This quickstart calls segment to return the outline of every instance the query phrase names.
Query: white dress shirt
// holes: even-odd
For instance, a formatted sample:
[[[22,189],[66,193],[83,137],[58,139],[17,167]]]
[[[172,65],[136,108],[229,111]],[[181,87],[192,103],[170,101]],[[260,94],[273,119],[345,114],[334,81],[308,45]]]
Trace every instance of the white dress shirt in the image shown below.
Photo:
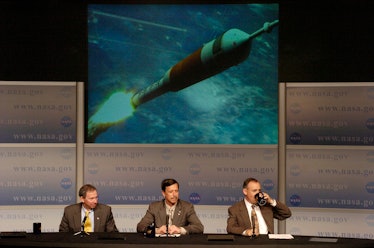
[[[265,221],[263,217],[260,209],[258,205],[255,205],[254,207],[257,217],[259,224],[259,234],[268,234],[268,228]],[[251,216],[252,206],[254,204],[252,204],[245,199],[244,200],[248,213],[248,215]],[[274,207],[275,205],[276,207],[276,203],[275,199],[271,205]],[[245,231],[242,233],[245,234]],[[251,218],[250,219],[251,221]]]

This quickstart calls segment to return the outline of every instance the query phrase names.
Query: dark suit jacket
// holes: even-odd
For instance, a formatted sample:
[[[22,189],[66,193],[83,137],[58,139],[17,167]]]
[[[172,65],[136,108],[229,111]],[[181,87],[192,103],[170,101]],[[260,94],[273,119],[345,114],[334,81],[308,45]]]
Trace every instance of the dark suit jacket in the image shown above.
[[[94,210],[94,232],[118,232],[114,219],[112,214],[111,207],[103,204],[98,204]],[[77,232],[81,231],[81,213],[82,203],[78,203],[65,207],[64,212],[59,228],[59,232]]]
[[[204,228],[201,222],[195,212],[193,204],[182,200],[178,200],[173,217],[172,224],[179,227],[183,227],[187,232],[187,234],[194,234],[203,233]],[[150,203],[147,211],[145,215],[137,225],[137,232],[141,233],[145,232],[148,226],[154,223],[155,227],[158,228],[166,224],[166,211],[165,200]]]
[[[227,222],[227,232],[231,234],[235,234],[240,235],[247,229],[252,228],[250,218],[244,200],[236,203],[228,209],[229,216]],[[267,226],[269,233],[274,233],[274,218],[279,220],[283,220],[291,216],[291,212],[289,208],[284,204],[278,201],[275,207],[273,207],[269,204],[260,207],[261,212]]]

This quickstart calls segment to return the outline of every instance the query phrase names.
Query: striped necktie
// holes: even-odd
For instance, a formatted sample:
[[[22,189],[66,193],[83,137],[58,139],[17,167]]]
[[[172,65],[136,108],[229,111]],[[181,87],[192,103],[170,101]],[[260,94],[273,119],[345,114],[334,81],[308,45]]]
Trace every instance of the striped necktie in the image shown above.
[[[86,220],[84,224],[84,231],[87,232],[92,232],[92,227],[91,220],[89,216],[89,211],[86,210],[86,215],[85,213]]]
[[[168,212],[169,218],[169,224],[168,222],[169,226],[172,225],[173,219],[173,209],[170,208]]]
[[[252,229],[252,234],[253,232],[252,236],[258,236],[259,234],[259,224],[257,216],[255,210],[255,205],[252,205],[251,215]]]

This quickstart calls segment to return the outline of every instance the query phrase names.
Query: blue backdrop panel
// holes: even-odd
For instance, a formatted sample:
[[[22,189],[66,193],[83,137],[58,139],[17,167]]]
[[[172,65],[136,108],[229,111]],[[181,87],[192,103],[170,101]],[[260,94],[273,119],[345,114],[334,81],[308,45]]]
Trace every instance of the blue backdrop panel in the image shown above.
[[[55,146],[19,147],[6,147],[0,146],[1,171],[0,176],[0,205],[63,205],[72,203],[76,201],[75,184],[76,186],[76,150],[75,145],[60,147]]]
[[[254,177],[262,182],[263,190],[273,196],[277,196],[278,173],[277,168],[278,159],[276,146],[219,147],[210,146],[172,146],[138,147],[91,145],[85,148],[84,182],[95,184],[99,188],[100,201],[111,204],[147,204],[152,201],[162,199],[160,182],[165,178],[175,178],[180,184],[180,197],[195,204],[208,205],[230,205],[242,198],[242,183],[248,177]]]
[[[359,210],[336,209],[327,211],[320,209],[294,208],[291,217],[287,221],[287,233],[291,233],[294,235],[301,235],[323,237],[352,238],[374,239],[374,215],[372,210]]]
[[[0,82],[0,143],[75,143],[76,139],[76,83],[68,82]]]
[[[322,145],[350,145],[354,146],[361,145],[369,146],[374,144],[374,83],[314,83],[312,84],[288,84],[287,89],[287,144]]]
[[[364,148],[359,149],[315,147],[311,148],[301,147],[287,148],[287,176],[286,185],[287,197],[290,206],[299,207],[328,208],[353,209],[374,209],[374,149]]]

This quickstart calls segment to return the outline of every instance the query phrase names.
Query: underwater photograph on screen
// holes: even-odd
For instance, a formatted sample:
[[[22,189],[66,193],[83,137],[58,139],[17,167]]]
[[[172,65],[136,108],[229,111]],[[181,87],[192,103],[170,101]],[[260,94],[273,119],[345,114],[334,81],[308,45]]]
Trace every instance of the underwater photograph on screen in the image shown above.
[[[88,7],[88,81],[86,87],[87,116],[86,135],[86,143],[188,144],[278,144],[278,40],[279,8],[277,4],[91,4]]]

